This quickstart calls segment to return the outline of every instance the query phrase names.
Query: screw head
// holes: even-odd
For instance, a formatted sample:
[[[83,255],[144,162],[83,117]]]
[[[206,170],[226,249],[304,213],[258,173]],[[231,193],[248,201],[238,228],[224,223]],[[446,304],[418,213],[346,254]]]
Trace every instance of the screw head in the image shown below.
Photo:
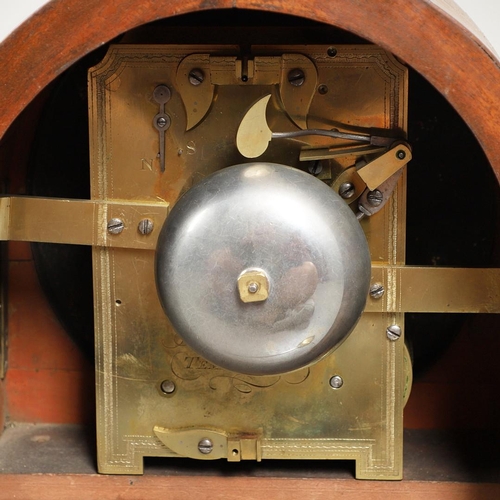
[[[202,83],[203,83],[205,77],[204,73],[201,69],[197,68],[190,70],[189,77],[189,82],[194,86],[198,86]]]
[[[149,235],[153,231],[154,225],[153,221],[150,219],[146,218],[146,219],[141,220],[138,225],[138,231],[143,235]]]
[[[382,192],[377,189],[374,190],[369,192],[367,196],[368,201],[373,207],[377,207],[381,205],[383,201],[383,196]]]
[[[343,385],[343,379],[339,375],[335,375],[331,377],[329,381],[330,387],[334,389],[340,389]]]
[[[327,55],[330,57],[334,57],[336,56],[338,52],[336,48],[334,47],[329,47],[327,50]]]
[[[108,221],[107,225],[107,229],[110,234],[114,234],[115,235],[119,234],[123,231],[124,227],[124,224],[122,220],[118,218],[113,218]]]
[[[175,392],[176,387],[174,382],[170,380],[165,380],[161,383],[160,387],[163,393],[167,394],[171,394]]]
[[[303,85],[305,78],[304,72],[300,69],[296,68],[297,69],[292,69],[288,74],[288,80],[290,84],[297,87]]]
[[[251,282],[248,286],[248,292],[252,294],[256,293],[259,289],[260,288],[258,283],[254,282]]]
[[[403,150],[398,150],[396,153],[397,158],[401,160],[405,159],[406,155],[406,152]]]
[[[328,86],[323,84],[318,87],[318,91],[320,95],[324,95],[328,93]]]
[[[349,182],[345,182],[340,185],[339,190],[339,195],[344,199],[349,199],[353,196],[355,192],[355,188],[353,184]]]
[[[318,160],[308,167],[308,172],[313,175],[317,176],[318,175],[322,172],[323,167],[320,161]]]
[[[166,118],[165,117],[161,117],[157,119],[157,125],[162,128],[166,126],[167,122]]]
[[[387,338],[392,341],[398,341],[401,336],[401,329],[399,325],[391,325],[386,329]]]
[[[377,299],[381,298],[384,294],[385,290],[384,286],[380,283],[375,283],[371,285],[369,293],[372,298]]]
[[[206,438],[203,438],[198,444],[198,449],[200,453],[205,454],[210,454],[213,450],[213,443],[210,439]]]

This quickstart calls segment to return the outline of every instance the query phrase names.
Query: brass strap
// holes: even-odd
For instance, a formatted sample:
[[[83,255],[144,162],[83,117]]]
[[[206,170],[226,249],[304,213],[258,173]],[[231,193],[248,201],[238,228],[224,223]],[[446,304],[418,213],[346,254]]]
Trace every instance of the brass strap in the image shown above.
[[[134,202],[126,200],[103,201],[28,197],[2,197],[0,201],[0,240],[58,243],[153,250],[155,249],[159,232],[168,213],[169,207],[168,202],[154,203]],[[117,218],[124,222],[124,230],[119,234],[110,234],[107,229],[108,220]],[[138,231],[139,222],[144,219],[150,219],[153,223],[153,231],[146,236]]]
[[[26,197],[2,197],[0,201],[0,240],[60,243],[134,249],[155,250],[159,232],[168,214],[169,206],[168,202],[154,203],[142,203],[122,200],[106,201]],[[500,313],[500,269],[453,268],[433,267],[393,266],[373,264],[372,269],[372,283],[381,283],[387,292],[379,299],[368,298],[365,312],[444,312],[475,313]],[[124,230],[119,234],[109,234],[107,224],[113,217],[124,222]],[[153,231],[146,236],[138,231],[139,221],[149,218],[153,223]],[[391,288],[387,287],[389,282],[397,284]]]
[[[366,312],[430,312],[469,313],[500,313],[500,269],[494,268],[454,268],[372,265],[372,283],[381,283],[386,288],[386,292],[381,299],[368,298]],[[387,290],[388,279],[390,275],[394,276],[395,290]]]

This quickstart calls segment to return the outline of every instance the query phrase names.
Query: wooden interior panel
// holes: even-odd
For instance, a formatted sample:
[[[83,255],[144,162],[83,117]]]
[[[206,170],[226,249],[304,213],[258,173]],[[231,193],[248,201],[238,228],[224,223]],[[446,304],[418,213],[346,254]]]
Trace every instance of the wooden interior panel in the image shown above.
[[[404,412],[404,424],[408,429],[488,429],[492,431],[500,429],[500,400],[497,396],[500,382],[500,368],[498,364],[498,355],[500,351],[499,318],[495,316],[479,315],[467,322],[465,327],[444,355],[429,370],[416,380],[413,386],[411,395]]]
[[[8,354],[9,366],[5,380],[6,404],[8,411],[8,420],[16,422],[35,422],[80,423],[89,421],[89,417],[93,417],[94,399],[94,376],[92,364],[87,360],[68,336],[55,316],[40,288],[32,260],[25,260],[29,249],[22,245],[15,246],[20,252],[19,259],[11,249],[9,304],[9,347]]]

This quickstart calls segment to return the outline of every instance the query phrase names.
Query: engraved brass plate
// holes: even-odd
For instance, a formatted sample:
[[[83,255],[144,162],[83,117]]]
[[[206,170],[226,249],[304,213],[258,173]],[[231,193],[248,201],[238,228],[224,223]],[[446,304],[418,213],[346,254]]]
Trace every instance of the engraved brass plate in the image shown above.
[[[294,372],[268,376],[249,376],[221,369],[188,348],[172,328],[161,307],[154,282],[155,249],[95,246],[93,250],[96,338],[98,469],[100,473],[141,474],[144,456],[244,459],[355,459],[357,478],[394,479],[402,478],[402,416],[405,385],[404,356],[404,332],[399,342],[387,339],[386,328],[396,323],[404,330],[398,273],[390,270],[405,263],[405,177],[403,173],[390,200],[379,213],[360,222],[368,240],[373,263],[385,267],[383,278],[387,293],[380,308],[363,314],[351,335],[336,350],[310,366]],[[375,46],[338,46],[335,58],[328,55],[326,46],[252,47],[250,61],[239,61],[237,46],[142,46],[113,45],[102,63],[89,71],[92,199],[105,203],[158,203],[173,207],[180,196],[205,176],[219,169],[246,162],[236,146],[236,135],[242,119],[255,102],[271,93],[266,110],[267,123],[273,132],[291,132],[303,129],[342,129],[347,132],[364,133],[375,130],[390,137],[400,137],[406,129],[407,70],[389,54]],[[307,170],[312,161],[300,161],[303,151],[351,148],[354,144],[348,139],[303,135],[293,139],[273,139],[259,159]],[[355,153],[324,159],[321,179],[335,188],[337,179],[365,154]],[[162,84],[172,92],[161,113],[170,119],[168,130],[159,138],[160,123],[152,123],[160,110],[153,91]],[[306,75],[303,85],[292,85],[289,74],[298,67]],[[329,381],[335,376],[341,377],[342,386],[334,388]],[[165,170],[160,163],[160,138],[163,142]]]

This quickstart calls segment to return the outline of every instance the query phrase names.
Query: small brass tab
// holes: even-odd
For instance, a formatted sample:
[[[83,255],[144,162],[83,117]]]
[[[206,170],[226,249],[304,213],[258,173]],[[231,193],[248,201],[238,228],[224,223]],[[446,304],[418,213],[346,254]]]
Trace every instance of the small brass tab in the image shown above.
[[[269,280],[265,272],[259,269],[248,269],[243,271],[238,278],[238,288],[241,300],[246,303],[263,301],[267,299],[269,295]]]
[[[242,460],[254,460],[260,462],[262,459],[261,442],[259,437],[229,437],[227,445],[227,460],[231,462],[238,462]]]
[[[404,144],[399,144],[388,151],[373,161],[370,162],[360,169],[358,173],[369,189],[373,190],[379,187],[382,183],[386,181],[399,170],[405,166],[412,158],[411,150]]]

